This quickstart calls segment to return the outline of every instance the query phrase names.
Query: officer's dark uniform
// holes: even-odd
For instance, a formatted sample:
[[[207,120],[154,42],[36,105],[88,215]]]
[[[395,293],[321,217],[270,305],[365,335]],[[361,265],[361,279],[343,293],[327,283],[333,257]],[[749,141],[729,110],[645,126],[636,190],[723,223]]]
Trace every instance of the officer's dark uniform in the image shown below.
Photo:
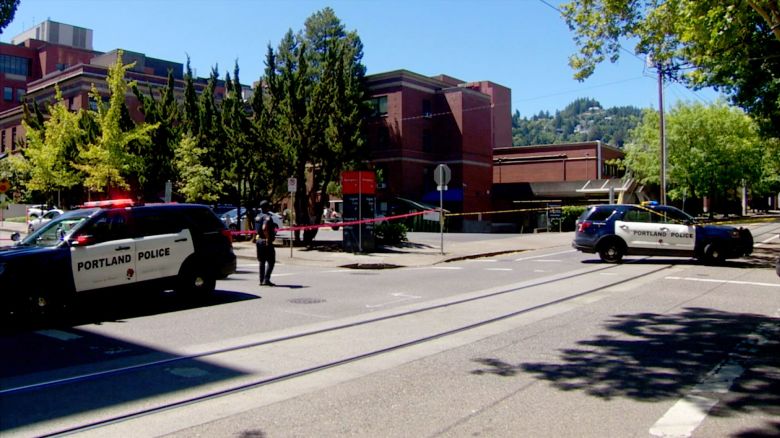
[[[269,280],[275,264],[275,249],[273,243],[275,236],[275,225],[271,216],[266,212],[269,207],[269,203],[263,200],[260,204],[260,210],[255,219],[255,224],[257,236],[256,246],[257,254],[257,259],[259,262],[259,285],[274,286],[276,285]]]

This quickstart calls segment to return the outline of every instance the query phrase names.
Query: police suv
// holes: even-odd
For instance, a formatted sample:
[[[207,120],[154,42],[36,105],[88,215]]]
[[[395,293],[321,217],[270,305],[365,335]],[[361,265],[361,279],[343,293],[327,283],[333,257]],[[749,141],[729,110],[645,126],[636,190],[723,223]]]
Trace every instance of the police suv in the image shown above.
[[[598,253],[603,262],[620,263],[624,255],[653,255],[695,257],[707,263],[717,263],[729,258],[737,258],[751,254],[753,249],[753,237],[748,229],[726,226],[697,224],[694,218],[676,208],[652,203],[648,205],[596,205],[588,207],[577,221],[575,236],[572,246],[577,250],[587,253]]]
[[[87,202],[83,208],[64,213],[11,247],[0,248],[0,309],[7,311],[38,310],[65,303],[81,292],[131,286],[154,286],[194,296],[202,296],[213,292],[217,280],[236,272],[236,261],[230,234],[208,206],[189,204],[136,205],[130,200]]]

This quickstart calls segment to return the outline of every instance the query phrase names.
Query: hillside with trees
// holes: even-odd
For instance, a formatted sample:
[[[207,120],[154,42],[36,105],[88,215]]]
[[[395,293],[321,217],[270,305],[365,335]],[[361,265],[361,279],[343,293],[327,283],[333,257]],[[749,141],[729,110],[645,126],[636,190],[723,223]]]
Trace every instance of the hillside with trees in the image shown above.
[[[513,146],[519,146],[600,140],[612,146],[622,147],[626,141],[630,130],[634,129],[642,120],[642,110],[633,106],[615,107],[604,109],[597,100],[589,98],[579,98],[553,115],[546,111],[541,111],[537,114],[529,118],[521,117],[517,110],[512,118]]]

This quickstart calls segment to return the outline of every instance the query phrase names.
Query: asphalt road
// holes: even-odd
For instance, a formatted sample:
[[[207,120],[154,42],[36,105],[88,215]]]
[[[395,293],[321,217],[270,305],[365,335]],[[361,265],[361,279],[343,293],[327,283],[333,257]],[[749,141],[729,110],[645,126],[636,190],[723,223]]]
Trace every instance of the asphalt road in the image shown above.
[[[0,349],[7,354],[0,368],[0,435],[35,436],[177,400],[184,400],[246,382],[420,338],[479,321],[493,322],[289,379],[79,433],[85,436],[342,436],[749,436],[773,436],[780,432],[780,366],[778,362],[780,322],[780,282],[771,267],[736,261],[720,267],[704,266],[690,260],[630,257],[624,265],[602,265],[597,257],[559,248],[425,267],[371,271],[278,264],[275,273],[276,288],[259,288],[255,263],[240,264],[240,273],[218,283],[218,293],[208,303],[185,303],[168,293],[88,298],[58,327],[13,328],[0,335]],[[250,344],[270,338],[422,308],[433,304],[439,308],[309,338],[153,367],[96,381],[83,377],[96,372]],[[771,227],[766,225],[765,250],[776,250]],[[52,382],[73,377],[77,379],[60,385]]]

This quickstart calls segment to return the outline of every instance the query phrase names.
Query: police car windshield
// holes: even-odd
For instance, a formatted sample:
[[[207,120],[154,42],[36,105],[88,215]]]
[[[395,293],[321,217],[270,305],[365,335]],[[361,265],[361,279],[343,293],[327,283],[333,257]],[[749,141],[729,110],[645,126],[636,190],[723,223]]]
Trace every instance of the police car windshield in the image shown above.
[[[26,246],[38,246],[49,247],[57,245],[64,240],[87,219],[99,209],[84,209],[82,210],[74,210],[63,214],[49,222],[35,232],[29,235],[20,242],[19,245]]]

